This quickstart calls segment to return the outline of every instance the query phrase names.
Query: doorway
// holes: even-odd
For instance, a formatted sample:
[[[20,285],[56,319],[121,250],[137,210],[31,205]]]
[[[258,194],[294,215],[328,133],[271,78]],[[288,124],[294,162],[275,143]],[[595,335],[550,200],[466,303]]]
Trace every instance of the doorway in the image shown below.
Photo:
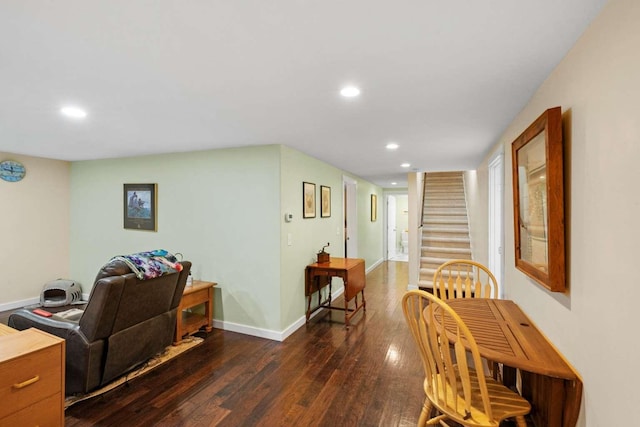
[[[344,249],[345,257],[353,258],[357,258],[357,225],[357,181],[347,176],[343,176],[343,185],[344,189],[343,193],[344,199],[344,212],[343,216],[344,220]]]
[[[408,194],[387,194],[386,199],[386,226],[387,231],[386,236],[387,260],[402,261],[408,262]]]

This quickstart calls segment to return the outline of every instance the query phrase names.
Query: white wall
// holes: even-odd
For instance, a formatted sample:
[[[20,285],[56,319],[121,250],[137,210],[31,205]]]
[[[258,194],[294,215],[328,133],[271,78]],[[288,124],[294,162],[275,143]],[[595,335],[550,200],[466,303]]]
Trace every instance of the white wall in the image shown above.
[[[70,162],[46,159],[0,152],[0,160],[9,159],[19,161],[26,167],[26,174],[22,181],[11,183],[0,180],[0,311],[16,308],[37,301],[44,283],[51,280],[69,277],[69,198]]]
[[[383,246],[385,229],[383,219],[385,214],[384,203],[384,197],[382,188],[371,183],[354,176],[348,175],[357,181],[358,243],[358,258],[364,258],[367,270],[368,269],[384,260],[384,251]],[[371,194],[377,195],[377,221],[371,221]]]
[[[418,208],[409,210],[408,225],[410,231],[409,236],[409,283],[408,288],[413,289],[417,288],[419,283],[421,247],[421,238],[422,228],[419,228],[422,221],[421,215],[422,213],[422,198],[421,194],[423,187],[423,173],[418,173],[412,172],[407,175],[408,179],[408,202],[409,206],[415,206]],[[416,229],[416,232],[411,231]]]
[[[637,263],[640,240],[638,183],[640,179],[640,117],[638,105],[640,90],[640,3],[636,0],[611,0],[570,52],[500,138],[505,154],[505,275],[506,297],[515,300],[576,368],[584,379],[584,396],[579,426],[634,426],[633,411],[639,404],[637,389],[640,379],[637,363],[640,346],[638,339],[640,290],[633,269]],[[547,292],[514,267],[512,182],[511,175],[511,142],[546,109],[555,106],[562,106],[565,143],[565,171],[568,291],[564,294]]]
[[[465,190],[465,194],[467,205],[472,255],[472,259],[485,265],[488,265],[488,241],[487,233],[488,215],[487,200],[488,196],[487,169],[485,164],[476,170],[464,171]]]
[[[401,250],[401,236],[403,231],[409,231],[408,218],[408,211],[409,207],[408,202],[408,194],[395,194],[396,200],[396,239],[395,246],[397,250]]]

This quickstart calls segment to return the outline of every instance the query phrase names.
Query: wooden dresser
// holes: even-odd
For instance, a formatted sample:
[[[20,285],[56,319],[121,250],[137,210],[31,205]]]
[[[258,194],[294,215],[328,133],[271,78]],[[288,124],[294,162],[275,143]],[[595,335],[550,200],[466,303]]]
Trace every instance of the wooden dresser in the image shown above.
[[[64,426],[64,416],[65,340],[33,328],[22,331],[17,331],[5,325],[0,324],[0,427],[11,426]]]

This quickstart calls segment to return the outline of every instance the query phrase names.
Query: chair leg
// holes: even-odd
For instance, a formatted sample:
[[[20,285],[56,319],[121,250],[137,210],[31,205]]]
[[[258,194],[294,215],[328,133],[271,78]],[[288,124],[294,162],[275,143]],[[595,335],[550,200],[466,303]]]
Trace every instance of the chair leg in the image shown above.
[[[519,416],[517,417],[516,418],[517,426],[520,427],[527,427],[527,424],[524,416]]]
[[[432,405],[429,399],[425,398],[419,420],[417,426],[420,427],[425,427],[432,410]]]

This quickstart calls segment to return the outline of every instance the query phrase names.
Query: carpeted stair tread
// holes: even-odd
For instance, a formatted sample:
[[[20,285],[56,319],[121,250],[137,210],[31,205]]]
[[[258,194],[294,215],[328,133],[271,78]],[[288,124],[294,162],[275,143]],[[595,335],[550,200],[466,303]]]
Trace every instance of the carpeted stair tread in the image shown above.
[[[423,235],[422,240],[423,244],[425,242],[440,242],[463,243],[470,243],[470,240],[468,236],[466,237],[445,237],[427,236]]]
[[[423,227],[423,232],[428,233],[462,233],[466,235],[468,235],[469,231],[468,227]]]

